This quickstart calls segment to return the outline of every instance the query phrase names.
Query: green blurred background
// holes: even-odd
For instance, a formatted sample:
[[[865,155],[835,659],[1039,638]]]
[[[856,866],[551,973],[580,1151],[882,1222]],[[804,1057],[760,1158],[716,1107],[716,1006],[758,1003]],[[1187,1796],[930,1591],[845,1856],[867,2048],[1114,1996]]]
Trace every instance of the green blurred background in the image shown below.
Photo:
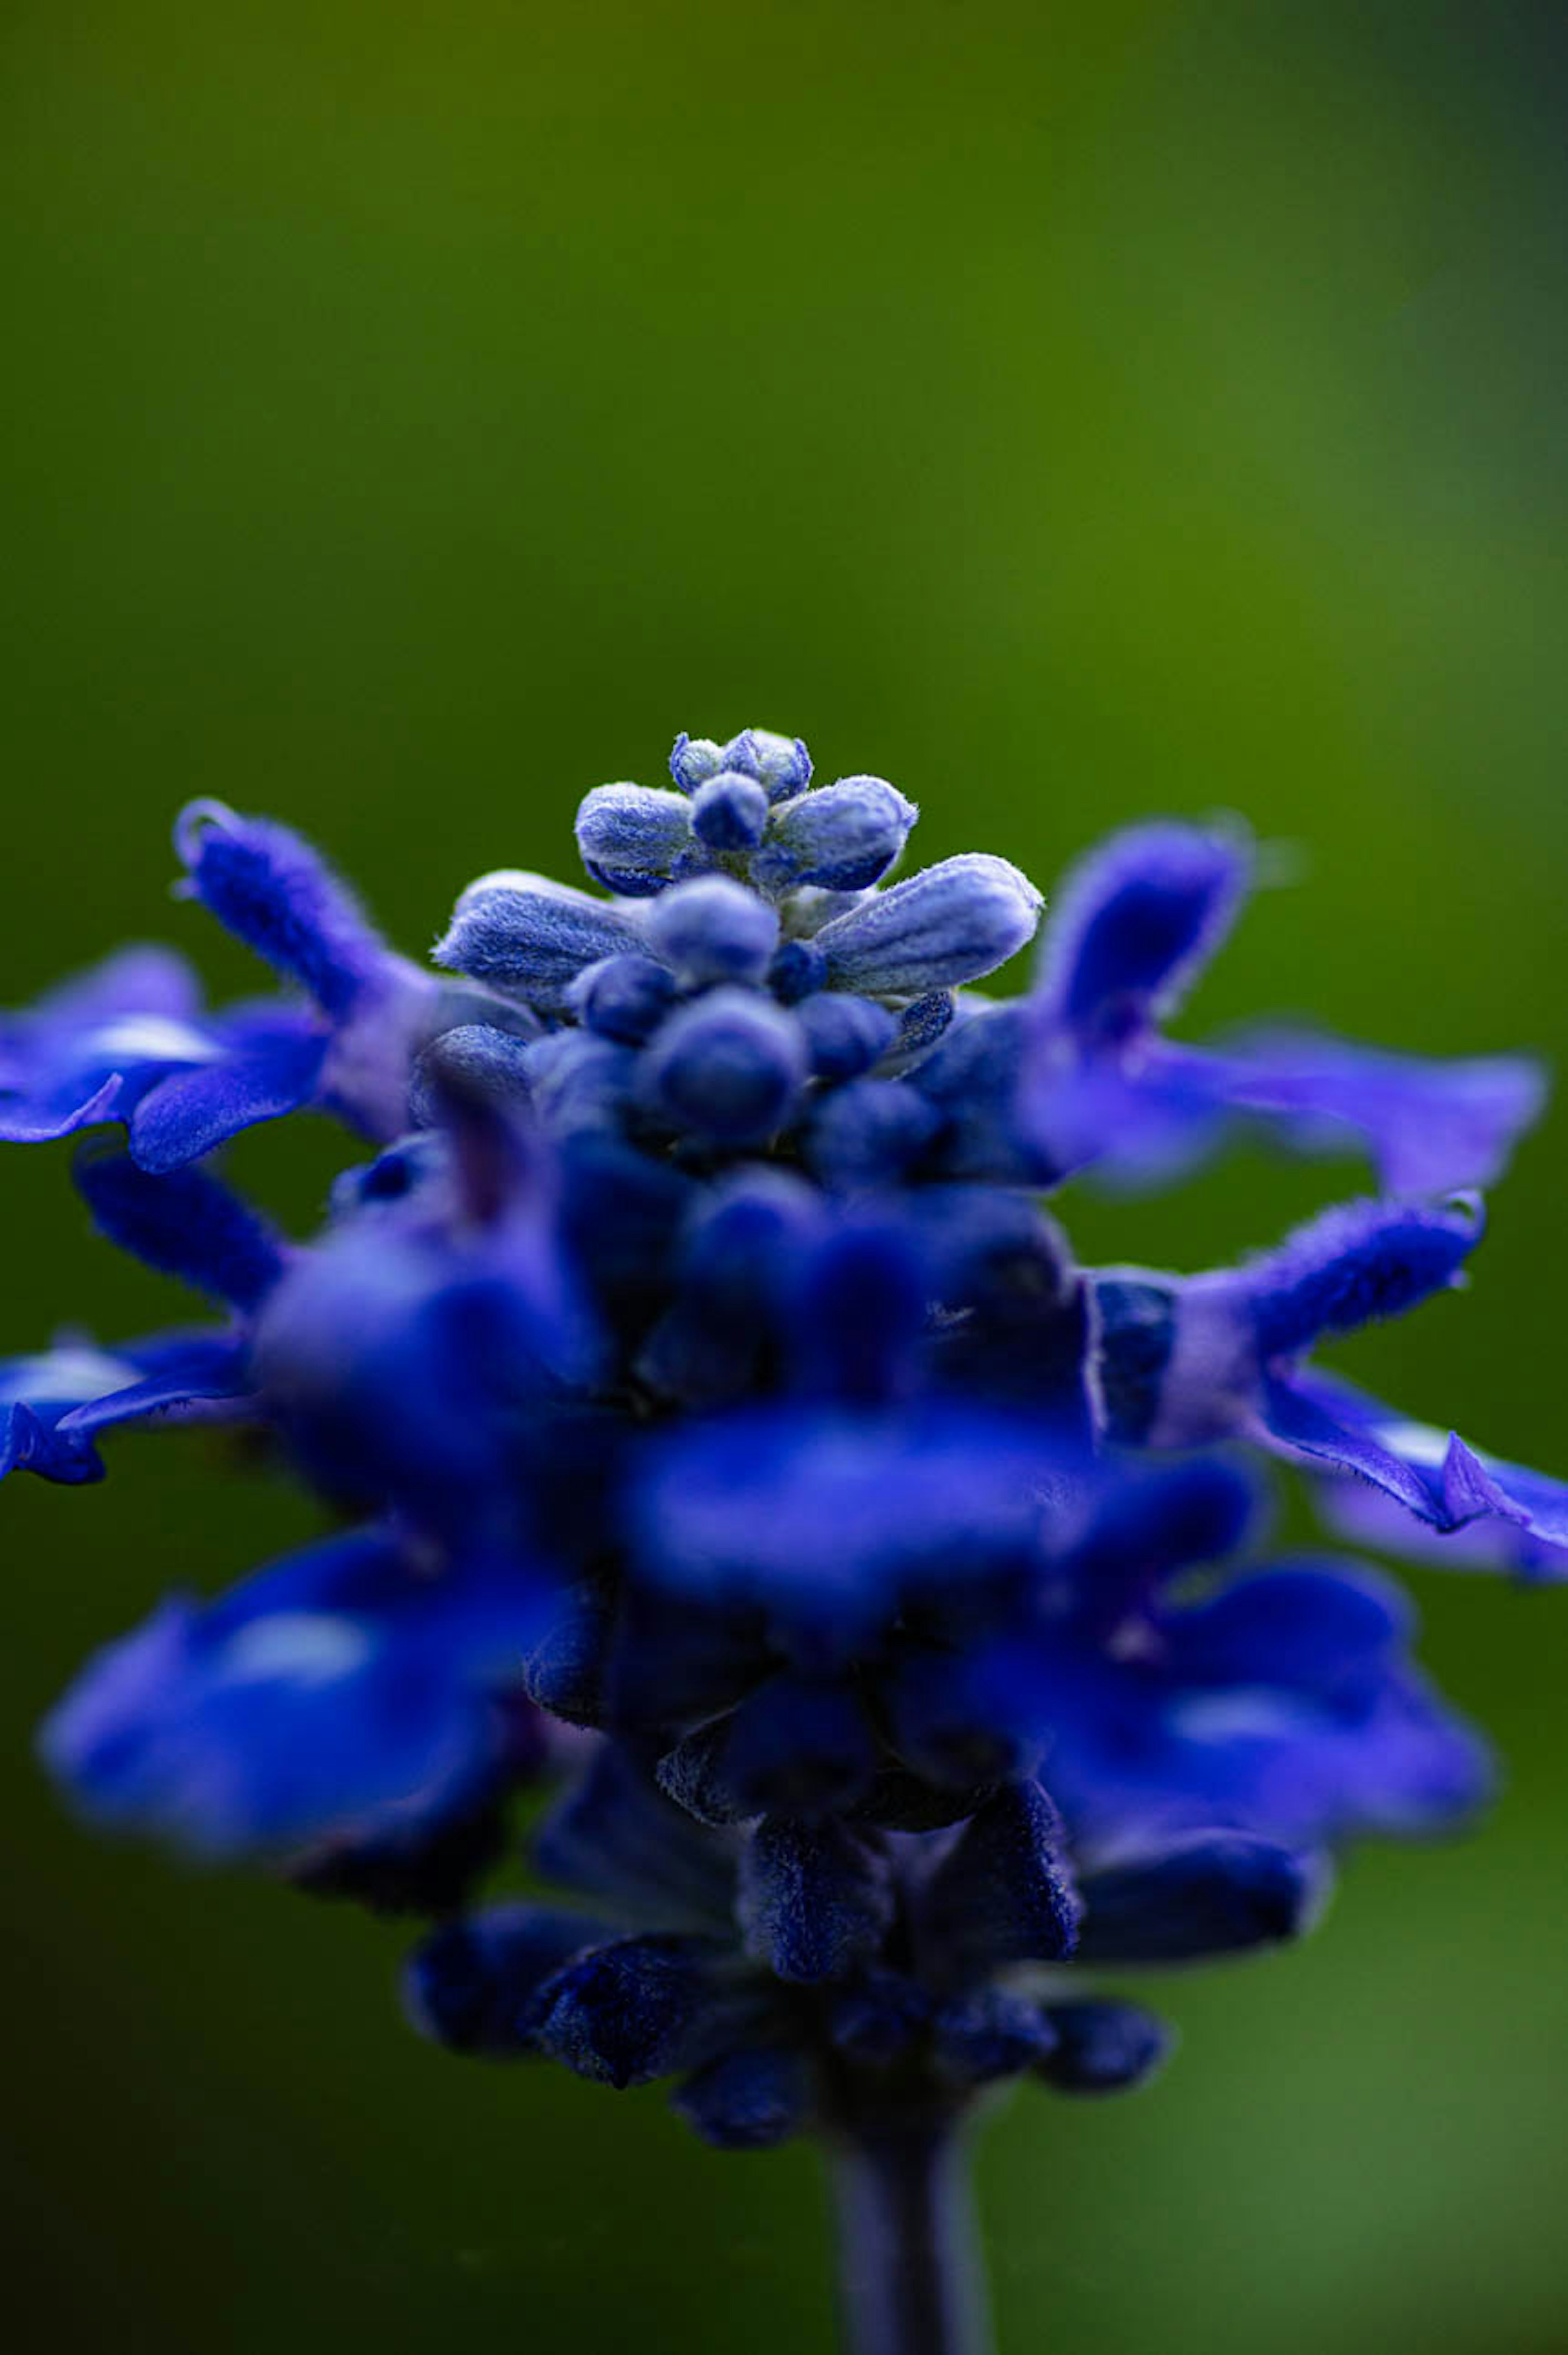
[[[1563,15],[1554,6],[1165,5],[1151,0],[7,0],[1,116],[7,876],[0,1000],[142,931],[189,943],[230,988],[245,964],[165,897],[173,808],[213,791],[315,832],[416,951],[471,873],[501,863],[570,868],[575,799],[606,776],[657,781],[670,737],[761,723],[807,734],[825,773],[880,770],[925,804],[921,850],[1002,849],[1047,884],[1086,836],[1140,812],[1244,810],[1299,879],[1254,910],[1197,1015],[1296,1007],[1411,1049],[1536,1045],[1563,1064],[1568,621]],[[271,1888],[101,1846],[66,1821],[28,1761],[29,1727],[80,1657],[176,1581],[217,1585],[312,1526],[302,1501],[195,1443],[124,1440],[107,1487],[73,1495],[17,1481],[5,1494],[9,1883],[7,2303],[43,2343],[185,2350],[815,2349],[828,2332],[828,2276],[811,2153],[716,2158],[645,2097],[445,2060],[401,2030],[390,1989],[398,1932]],[[988,2133],[982,2182],[1006,2347],[1142,2355],[1424,2348],[1539,2355],[1568,2344],[1561,2222],[1568,2019],[1562,1714],[1568,1601],[1425,1575],[1428,1657],[1508,1754],[1509,1789],[1481,1835],[1453,1849],[1360,1856],[1322,1935],[1291,1957],[1177,1987],[1185,2054],[1159,2090],[1100,2110],[1020,2096]],[[1561,1113],[1502,1194],[1475,1291],[1355,1349],[1354,1367],[1406,1404],[1526,1457],[1568,1463]],[[5,1347],[34,1347],[67,1319],[134,1330],[165,1298],[86,1234],[55,1151],[5,1159]],[[1190,1265],[1262,1241],[1357,1173],[1255,1159],[1149,1207],[1083,1206],[1074,1231],[1096,1252]],[[335,1147],[253,1137],[241,1166],[302,1222],[319,1200]]]

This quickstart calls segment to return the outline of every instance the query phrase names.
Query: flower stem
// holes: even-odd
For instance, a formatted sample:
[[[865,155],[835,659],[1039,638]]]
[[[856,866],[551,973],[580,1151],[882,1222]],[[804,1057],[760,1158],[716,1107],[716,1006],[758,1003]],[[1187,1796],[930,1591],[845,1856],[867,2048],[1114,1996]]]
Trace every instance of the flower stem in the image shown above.
[[[991,2344],[986,2286],[969,2173],[967,2137],[949,2116],[934,2120],[906,2120],[834,2139],[830,2153],[837,2226],[839,2296],[846,2355],[988,2355]]]

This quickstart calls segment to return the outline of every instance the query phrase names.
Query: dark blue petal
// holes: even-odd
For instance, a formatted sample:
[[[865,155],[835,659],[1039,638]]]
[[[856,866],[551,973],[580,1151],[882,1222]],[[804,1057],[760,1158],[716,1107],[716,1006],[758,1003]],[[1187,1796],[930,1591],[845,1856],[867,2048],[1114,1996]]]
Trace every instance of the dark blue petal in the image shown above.
[[[891,784],[873,776],[848,778],[788,803],[773,817],[765,845],[752,861],[752,875],[760,887],[780,892],[808,883],[837,890],[860,890],[876,882],[897,859],[919,813]]]
[[[437,1929],[411,1956],[404,1971],[404,2002],[413,2025],[424,2035],[453,2051],[491,2059],[515,2058],[537,2051],[537,2000],[539,1989],[571,1959],[610,1941],[613,1932],[587,1916],[520,1902],[490,1908]]]
[[[475,881],[460,896],[450,929],[432,953],[437,964],[518,992],[533,1004],[553,1009],[564,1007],[571,983],[584,967],[610,955],[645,950],[645,934],[623,911],[613,905],[535,874],[500,869]]]
[[[1470,1198],[1443,1208],[1370,1200],[1339,1205],[1295,1232],[1277,1249],[1243,1268],[1238,1284],[1253,1322],[1259,1353],[1265,1359],[1296,1355],[1321,1337],[1345,1334],[1374,1321],[1400,1315],[1436,1291],[1452,1286],[1485,1230],[1478,1205]]]
[[[1019,1114],[1019,1078],[1027,1043],[1029,1015],[1025,1004],[1017,1002],[962,1010],[912,1071],[909,1083],[941,1117],[942,1135],[935,1156],[943,1177],[1010,1184],[1050,1185],[1060,1177],[1061,1166],[1035,1148],[1025,1136]]]
[[[1333,1525],[1363,1542],[1418,1555],[1421,1560],[1457,1568],[1512,1569],[1530,1580],[1552,1581],[1568,1575],[1568,1484],[1468,1446],[1456,1434],[1417,1423],[1335,1379],[1313,1374],[1274,1388],[1269,1394],[1268,1436],[1290,1452],[1357,1478],[1323,1483],[1319,1498]]]
[[[1442,1060],[1399,1055],[1307,1033],[1258,1032],[1236,1038],[1205,1058],[1177,1051],[1155,1082],[1173,1094],[1184,1092],[1263,1123],[1297,1151],[1339,1153],[1358,1142],[1370,1151],[1384,1190],[1397,1194],[1438,1194],[1462,1187],[1485,1187],[1501,1176],[1517,1138],[1540,1117],[1547,1085],[1540,1067],[1523,1056]]]
[[[1051,1415],[1087,1442],[1092,1422],[1090,1299],[1060,1231],[1021,1193],[987,1188],[953,1186],[923,1189],[916,1211],[935,1261],[935,1286],[944,1316],[932,1348],[933,1370],[942,1384],[964,1394]]]
[[[350,1009],[367,986],[383,979],[390,963],[389,953],[353,897],[312,847],[289,829],[270,821],[240,816],[218,801],[196,801],[182,813],[176,832],[176,847],[190,874],[189,888],[223,923],[276,968],[300,982],[329,1014],[341,1017]]]
[[[935,1868],[922,1892],[919,1924],[921,1945],[929,1967],[954,1980],[982,1977],[1010,1963],[1064,1961],[1076,1951],[1082,1909],[1067,1859],[1067,1841],[1060,1817],[1038,1783],[1024,1781],[1007,1785],[977,1810]]]
[[[705,1188],[681,1241],[674,1300],[646,1342],[638,1362],[638,1373],[654,1390],[692,1407],[710,1407],[772,1383],[792,1316],[791,1301],[809,1241],[820,1224],[820,1202],[807,1184],[783,1171],[759,1168]]]
[[[927,1268],[912,1231],[904,1225],[868,1218],[863,1222],[847,1219],[802,1252],[791,1289],[794,1387],[807,1396],[869,1406],[891,1401],[912,1389],[918,1369],[918,1345],[926,1321]]]
[[[720,774],[725,768],[724,747],[712,740],[693,739],[683,730],[677,738],[669,758],[669,770],[675,783],[685,793],[695,794],[702,784]]]
[[[869,1077],[851,1081],[826,1094],[813,1112],[803,1146],[809,1167],[826,1186],[843,1192],[869,1191],[897,1183],[923,1159],[941,1127],[940,1114],[917,1092],[906,1083]]]
[[[71,1407],[57,1426],[62,1436],[83,1437],[121,1424],[153,1420],[213,1420],[227,1407],[238,1412],[246,1404],[251,1380],[248,1348],[237,1334],[175,1334],[154,1342],[129,1345],[120,1353],[126,1361],[124,1383]]]
[[[443,1108],[455,1099],[522,1108],[533,1096],[528,1051],[533,1041],[491,1024],[475,1022],[455,1025],[443,1031],[422,1050],[415,1063],[410,1089],[409,1116],[418,1126],[436,1126],[443,1121]]]
[[[804,2129],[814,2107],[810,2070],[803,2056],[788,2047],[746,2047],[722,2054],[687,2079],[672,2097],[673,2110],[705,2141],[723,2149],[772,2148]]]
[[[1080,2096],[1127,2092],[1147,2082],[1163,2064],[1173,2048],[1176,2034],[1169,2025],[1139,2007],[1118,2001],[1087,2001],[1049,2006],[1046,2015],[1056,2039],[1054,2049],[1037,2066],[1041,2078],[1059,2092]]]
[[[731,1708],[777,1664],[777,1651],[762,1612],[725,1596],[683,1595],[678,1611],[671,1611],[667,1593],[652,1583],[630,1582],[623,1593],[606,1672],[603,1721],[628,1732],[648,1732],[667,1741],[672,1730],[690,1728]]]
[[[767,972],[778,943],[777,912],[756,893],[726,876],[713,874],[679,884],[663,895],[647,917],[648,945],[689,985],[705,987],[726,983],[758,984]]]
[[[196,1160],[249,1127],[283,1116],[310,1103],[316,1094],[328,1040],[325,1032],[303,1026],[257,1031],[221,1059],[170,1074],[141,1096],[129,1120],[128,1141],[133,1160],[148,1174],[162,1175]]]
[[[632,952],[605,958],[583,969],[571,987],[571,1006],[586,1027],[607,1038],[632,1044],[641,1044],[659,1024],[674,1001],[677,982],[667,967],[652,957]]]
[[[784,1981],[809,1985],[840,1978],[879,1946],[894,1915],[894,1892],[886,1863],[869,1844],[831,1818],[817,1824],[781,1817],[765,1820],[744,1844],[736,1906],[748,1953]]]
[[[1079,1625],[1112,1636],[1130,1613],[1151,1603],[1169,1580],[1185,1570],[1224,1558],[1238,1548],[1260,1517],[1261,1500],[1258,1486],[1237,1464],[1208,1457],[1200,1457],[1154,1470],[1132,1469],[1106,1482],[1088,1526],[1071,1549]]]
[[[791,937],[779,945],[768,970],[768,985],[781,1004],[794,1007],[827,986],[827,959],[812,940]]]
[[[1128,829],[1102,844],[1067,879],[1053,908],[1035,1007],[1043,1026],[1062,1026],[1082,1040],[1096,1043],[1127,1038],[1171,1011],[1226,934],[1251,879],[1251,848],[1242,835],[1157,823]]]
[[[728,1844],[699,1827],[642,1774],[618,1744],[599,1746],[578,1785],[552,1809],[537,1835],[534,1858],[544,1875],[638,1922],[658,1929],[724,1928],[731,1917],[734,1860]]]
[[[879,1699],[887,1719],[887,1738],[899,1757],[927,1780],[949,1790],[968,1790],[1029,1774],[1039,1761],[1039,1744],[1026,1725],[1009,1721],[1010,1689],[993,1674],[989,1653],[910,1648],[879,1678]]]
[[[368,1531],[319,1543],[204,1608],[178,1599],[92,1661],[42,1729],[44,1759],[87,1812],[106,1824],[154,1832],[208,1857],[269,1849],[442,1811],[492,1756],[498,1732],[489,1696],[517,1682],[517,1662],[538,1628],[540,1595],[525,1571],[433,1577],[411,1569],[390,1540]]]
[[[768,1680],[740,1703],[726,1723],[721,1774],[741,1817],[766,1812],[809,1819],[847,1806],[869,1787],[876,1764],[876,1751],[869,1726],[853,1687],[842,1683],[784,1673]]]
[[[876,1001],[844,992],[821,992],[802,1003],[798,1017],[808,1043],[813,1076],[832,1083],[858,1078],[878,1061],[894,1039],[900,1024],[891,1011]]]
[[[1292,1940],[1312,1928],[1326,1901],[1329,1874],[1326,1859],[1232,1831],[1198,1836],[1159,1855],[1092,1874],[1083,1883],[1084,1914],[1078,1955],[1086,1966],[1172,1963],[1240,1952]]]
[[[1170,1672],[1179,1682],[1209,1687],[1267,1685],[1302,1690],[1351,1705],[1373,1700],[1393,1657],[1413,1636],[1414,1611],[1395,1583],[1360,1568],[1291,1564],[1269,1569],[1243,1579],[1203,1604],[1169,1614],[1163,1630]]]
[[[738,772],[720,772],[696,789],[691,806],[691,826],[697,837],[713,852],[731,855],[751,851],[762,840],[770,805],[766,790],[759,782]]]
[[[562,1237],[572,1260],[582,1270],[606,1316],[638,1327],[667,1296],[668,1259],[695,1191],[691,1179],[605,1131],[580,1131],[560,1142],[561,1195],[560,1212]]]
[[[75,1178],[96,1223],[112,1241],[157,1269],[245,1310],[255,1309],[277,1284],[286,1263],[283,1246],[259,1216],[212,1178],[190,1167],[150,1177],[125,1156],[109,1153],[86,1156],[76,1166]]]
[[[828,2031],[834,2046],[853,2062],[876,2068],[891,2067],[907,2057],[927,2031],[931,2012],[930,1998],[912,1979],[888,1970],[872,1968],[834,1997],[828,2017]]]
[[[1055,2048],[1057,2038],[1049,2019],[1037,2005],[994,1986],[969,1991],[943,2004],[933,2021],[933,2056],[940,2072],[959,2085],[977,2085],[1016,2074],[1040,2062]]]
[[[891,889],[872,895],[853,910],[830,921],[816,936],[834,986],[873,995],[914,996],[977,980],[1007,962],[1032,937],[1039,917],[1041,897],[1015,867],[988,854],[968,853],[948,859]]]
[[[580,2074],[623,2090],[667,2073],[689,2057],[709,1994],[708,1950],[700,1942],[670,1936],[616,1940],[568,1961],[544,1984],[537,1998],[539,2045]]]
[[[639,1568],[653,1586],[673,1593],[752,1605],[767,1614],[788,1641],[814,1657],[849,1658],[905,1597],[925,1592],[942,1595],[1036,1561],[1046,1495],[1063,1479],[1061,1450],[1049,1432],[955,1406],[950,1409],[854,1415],[799,1406],[744,1411],[672,1433],[656,1443],[630,1500]]]
[[[772,802],[804,792],[811,781],[812,763],[804,741],[763,730],[748,729],[731,739],[721,750],[720,771],[741,773],[761,782]]]
[[[691,841],[692,805],[683,794],[649,790],[632,783],[612,783],[592,789],[579,806],[575,829],[580,852],[589,874],[615,892],[630,897],[645,897],[662,889],[674,863]]]
[[[1117,1442],[1135,1445],[1147,1439],[1158,1418],[1177,1338],[1178,1296],[1175,1282],[1133,1273],[1124,1276],[1106,1274],[1094,1279],[1093,1294],[1098,1334],[1097,1371],[1105,1436]]]
[[[766,999],[738,987],[717,988],[671,1016],[652,1039],[644,1054],[638,1080],[645,1102],[679,1130],[726,1147],[761,1145],[785,1124],[807,1072],[806,1043],[796,1021]]]

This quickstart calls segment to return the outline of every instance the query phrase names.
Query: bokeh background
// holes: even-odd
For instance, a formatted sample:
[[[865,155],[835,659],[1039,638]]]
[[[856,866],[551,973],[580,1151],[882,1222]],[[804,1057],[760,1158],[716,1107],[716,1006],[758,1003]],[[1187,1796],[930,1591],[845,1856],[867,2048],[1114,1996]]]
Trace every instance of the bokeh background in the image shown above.
[[[669,738],[757,723],[806,733],[826,773],[880,770],[925,805],[921,850],[1002,849],[1047,884],[1086,836],[1148,811],[1246,811],[1294,879],[1256,906],[1195,1017],[1298,1007],[1412,1050],[1532,1045],[1568,1065],[1568,849],[1563,18],[1554,6],[992,0],[8,0],[0,34],[5,849],[0,1000],[143,932],[200,946],[219,986],[243,986],[244,961],[166,897],[173,808],[214,791],[312,830],[417,950],[469,874],[500,863],[570,868],[570,816],[583,788],[610,776],[657,782]],[[313,1526],[289,1490],[200,1444],[124,1439],[106,1488],[5,1492],[7,1913],[7,2306],[42,2345],[372,2355],[480,2347],[793,2351],[827,2343],[830,2286],[812,2154],[716,2158],[645,2096],[446,2060],[404,2033],[390,1993],[399,1931],[271,1888],[101,1846],[66,1821],[29,1761],[29,1727],[80,1657],[176,1582],[215,1586]],[[1504,1749],[1509,1788],[1482,1834],[1453,1849],[1360,1856],[1320,1937],[1291,1956],[1171,1989],[1186,2050],[1159,2090],[1100,2110],[1020,2096],[987,2134],[982,2179],[1005,2346],[1153,2355],[1404,2348],[1545,2355],[1568,2342],[1561,2201],[1568,2138],[1563,1724],[1568,1601],[1431,1573],[1418,1580],[1433,1666]],[[1410,1406],[1527,1458],[1568,1463],[1563,1112],[1502,1194],[1474,1290],[1355,1348],[1356,1370]],[[34,1347],[66,1322],[134,1330],[165,1302],[88,1234],[53,1150],[4,1162],[5,1347]],[[1191,1266],[1266,1239],[1357,1173],[1253,1159],[1149,1207],[1083,1204],[1074,1231],[1099,1253]],[[337,1146],[253,1137],[241,1166],[302,1223],[315,1212]]]

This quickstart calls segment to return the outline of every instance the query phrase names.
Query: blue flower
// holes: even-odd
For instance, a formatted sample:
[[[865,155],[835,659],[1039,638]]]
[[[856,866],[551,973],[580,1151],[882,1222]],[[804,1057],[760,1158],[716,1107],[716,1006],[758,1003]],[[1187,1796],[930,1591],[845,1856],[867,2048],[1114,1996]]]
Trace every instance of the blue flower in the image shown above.
[[[1502,1172],[1514,1141],[1539,1115],[1545,1090],[1538,1068],[1520,1057],[1441,1063],[1363,1049],[1307,1031],[1252,1031],[1208,1051],[1172,1045],[1160,1031],[1233,922],[1251,880],[1251,847],[1241,833],[1159,825],[1132,828],[1102,846],[1066,880],[1045,940],[1040,980],[1029,1004],[1019,1126],[1042,1167],[1061,1173],[1091,1167],[1122,1185],[1167,1181],[1207,1156],[1231,1131],[1251,1124],[1299,1151],[1334,1153],[1362,1146],[1388,1191],[1416,1193],[1488,1184]]]
[[[324,1541],[206,1606],[178,1596],[92,1662],[42,1730],[43,1756],[94,1818],[111,1828],[149,1830],[208,1857],[283,1852],[316,1840],[389,1839],[449,1813],[487,1782],[507,1744],[506,1693],[520,1691],[519,1660],[539,1628],[541,1589],[516,1561],[441,1561],[388,1530],[368,1529]]]
[[[1159,824],[1115,837],[1068,880],[1022,996],[977,991],[1034,937],[1041,896],[1006,859],[972,852],[894,880],[917,810],[889,781],[857,773],[820,785],[797,740],[755,730],[676,743],[669,787],[597,786],[577,812],[588,889],[499,869],[465,890],[427,973],[395,954],[319,857],[287,828],[199,803],[180,822],[188,891],[279,975],[284,996],[208,1015],[180,962],[134,950],[0,1028],[0,1131],[20,1140],[118,1122],[124,1143],[81,1153],[76,1182],[104,1235],[216,1305],[210,1325],[103,1348],[71,1341],[0,1369],[0,1461],[69,1485],[101,1476],[101,1440],[121,1423],[245,1421],[349,1526],[215,1601],[176,1598],[91,1663],[44,1729],[48,1768],[92,1817],[213,1856],[254,1856],[300,1888],[441,1919],[411,1966],[410,2009],[438,2041],[488,2058],[543,2054],[612,2087],[674,2077],[677,2110],[710,2142],[760,2148],[805,2126],[868,2144],[1011,2076],[1090,2095],[1144,2081],[1169,2040],[1101,1975],[1266,1950],[1310,1928],[1347,1841],[1442,1829],[1485,1798],[1487,1753],[1413,1666],[1414,1621],[1396,1587],[1352,1559],[1269,1553],[1261,1465],[1305,1467],[1331,1526],[1381,1545],[1396,1515],[1422,1544],[1545,1578],[1568,1558],[1568,1490],[1403,1418],[1312,1367],[1312,1350],[1459,1285],[1484,1229],[1468,1185],[1494,1176],[1541,1094],[1523,1061],[1426,1064],[1283,1031],[1191,1049],[1162,1029],[1239,914],[1253,867],[1241,831]],[[1298,1151],[1364,1146],[1386,1190],[1329,1210],[1268,1252],[1207,1273],[1081,1267],[1041,1198],[1080,1169],[1125,1185],[1173,1175],[1250,1124]],[[245,1125],[299,1108],[332,1111],[372,1150],[338,1178],[319,1234],[286,1237],[224,1182],[212,1156]],[[487,1903],[517,1789],[566,1775],[533,1858],[565,1902]]]

